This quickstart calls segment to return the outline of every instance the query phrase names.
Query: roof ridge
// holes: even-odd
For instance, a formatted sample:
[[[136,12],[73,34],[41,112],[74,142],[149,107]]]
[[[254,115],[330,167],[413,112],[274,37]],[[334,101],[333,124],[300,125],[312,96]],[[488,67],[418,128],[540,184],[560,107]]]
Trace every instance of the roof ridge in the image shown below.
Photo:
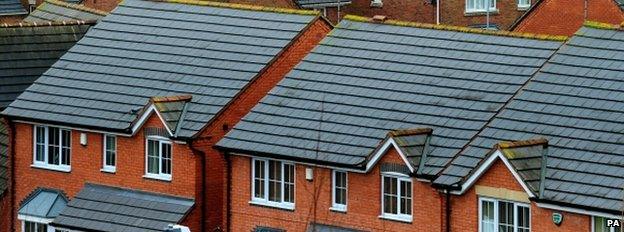
[[[392,137],[410,135],[429,134],[433,131],[432,129],[427,127],[422,127],[424,128],[419,128],[399,129],[395,129],[388,132],[388,135]]]
[[[614,24],[596,21],[595,21],[588,20],[583,23],[583,26],[596,29],[611,30],[620,30],[624,31],[624,22],[618,25],[619,24]]]
[[[524,33],[519,32],[503,31],[485,30],[481,29],[458,26],[446,25],[440,25],[434,24],[413,22],[396,20],[387,20],[383,22],[375,22],[370,18],[361,16],[351,15],[346,15],[343,19],[352,21],[374,23],[379,23],[389,25],[407,27],[442,30],[459,32],[479,34],[499,36],[519,38],[540,40],[557,41],[563,42],[568,40],[569,36],[559,36],[542,34]]]
[[[313,15],[320,15],[319,11],[310,10],[294,9],[274,7],[260,6],[256,5],[244,4],[230,3],[220,2],[201,0],[151,0],[154,2],[161,2],[182,4],[203,6],[207,6],[216,7],[236,9],[241,10],[260,11],[277,13],[288,14]]]
[[[155,96],[150,98],[150,99],[153,103],[170,102],[186,101],[190,101],[192,99],[192,95],[188,94],[184,94],[186,95],[182,95],[164,96]]]
[[[82,5],[69,3],[57,0],[45,0],[44,2],[59,6],[61,6],[81,11],[87,12],[104,16],[108,14],[108,12],[99,10]]]
[[[523,147],[539,145],[548,145],[548,140],[544,138],[537,138],[535,139],[522,140],[514,141],[503,141],[496,144],[495,147],[502,149],[516,148]]]
[[[35,27],[56,26],[65,26],[86,25],[95,25],[97,21],[95,20],[70,20],[72,21],[68,21],[46,22],[34,22],[30,23],[26,22],[10,23],[6,23],[0,24],[0,28],[7,28],[28,27]]]

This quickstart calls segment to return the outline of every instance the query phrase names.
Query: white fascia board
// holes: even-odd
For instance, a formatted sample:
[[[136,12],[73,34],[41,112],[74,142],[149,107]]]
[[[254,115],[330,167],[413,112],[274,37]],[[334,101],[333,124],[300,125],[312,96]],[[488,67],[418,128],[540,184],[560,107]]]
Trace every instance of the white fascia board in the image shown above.
[[[398,145],[393,138],[390,138],[386,140],[386,141],[382,146],[373,156],[371,160],[367,163],[366,168],[366,172],[369,172],[378,162],[381,158],[387,152],[391,145],[393,146],[404,162],[408,167],[411,173],[414,173],[415,170],[409,162],[406,155],[402,152]]]
[[[156,113],[156,114],[161,121],[161,122],[167,130],[168,133],[172,138],[173,136],[172,130],[167,126],[166,122],[160,113],[156,108],[154,104],[150,104],[150,105],[147,110],[143,113],[139,119],[132,128],[132,135],[133,137],[136,133],[143,125],[152,114],[152,113]]]

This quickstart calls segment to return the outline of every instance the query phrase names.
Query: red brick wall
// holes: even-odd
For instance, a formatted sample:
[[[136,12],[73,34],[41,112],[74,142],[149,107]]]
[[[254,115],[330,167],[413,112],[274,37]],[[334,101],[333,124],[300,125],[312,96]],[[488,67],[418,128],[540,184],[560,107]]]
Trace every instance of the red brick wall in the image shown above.
[[[347,213],[329,211],[331,204],[331,169],[321,168],[314,168],[314,178],[312,182],[305,180],[305,165],[296,164],[295,187],[295,210],[291,211],[249,204],[251,197],[251,158],[243,156],[232,156],[232,168],[237,171],[232,173],[231,212],[232,231],[249,231],[258,226],[265,226],[284,229],[288,231],[305,231],[309,223],[314,221],[324,224],[328,224],[370,231],[426,231],[437,232],[444,231],[439,227],[443,219],[443,203],[441,196],[437,191],[430,187],[429,183],[412,180],[413,188],[413,222],[409,223],[393,221],[379,218],[381,211],[381,179],[379,165],[367,174],[348,172],[348,182]],[[396,152],[392,150],[381,159],[380,163],[404,163]],[[319,194],[315,201],[315,193]]]
[[[472,14],[467,15],[465,12],[466,4],[466,0],[441,0],[441,23],[446,24],[462,26],[469,26],[475,24],[486,24],[486,18],[485,14],[476,15]],[[498,13],[491,13],[490,18],[490,22],[498,25],[501,30],[508,30],[515,20],[524,14],[525,10],[518,10],[517,4],[517,0],[497,0],[496,7],[498,9]],[[536,0],[532,0],[533,5]]]
[[[380,8],[376,7],[370,7],[370,0],[352,0],[351,4],[341,8],[341,15],[350,14],[371,17],[375,15],[384,15],[388,16],[388,19],[392,19],[406,21],[413,21],[425,23],[435,23],[435,6],[431,4],[431,0],[383,0],[383,7]]]
[[[10,205],[10,197],[7,190],[7,192],[1,196],[0,197],[0,231],[10,231],[11,214]]]
[[[569,213],[559,212],[564,214],[564,220],[560,226],[556,226],[552,221],[552,210],[538,207],[535,203],[531,203],[531,227],[532,231],[541,232],[555,231],[562,232],[567,232],[590,231],[591,217],[584,215]],[[459,196],[453,195],[451,202],[452,209],[451,218],[451,227],[452,231],[478,231],[478,198],[474,186],[463,195]],[[475,184],[518,191],[524,191],[520,184],[516,180],[502,161],[497,160],[490,168]]]
[[[188,145],[173,143],[172,174],[171,182],[142,178],[145,173],[145,139],[142,128],[134,137],[127,137],[117,136],[117,168],[114,174],[101,172],[102,164],[102,134],[87,132],[89,143],[85,146],[80,145],[80,130],[72,130],[71,172],[68,173],[30,167],[33,162],[33,125],[16,122],[15,173],[17,178],[15,195],[16,193],[17,209],[21,201],[37,187],[43,187],[61,189],[71,198],[83,187],[86,182],[96,183],[180,196],[190,198],[195,198],[196,190],[195,179],[198,174],[197,156],[193,155]],[[163,127],[161,122],[155,114],[151,116],[143,127]],[[193,211],[188,217],[189,225],[197,231],[198,215]],[[15,211],[13,215],[15,222],[17,222],[17,214]]]
[[[222,111],[203,131],[196,143],[197,147],[205,153],[206,161],[206,203],[208,209],[205,216],[207,231],[211,231],[216,228],[225,228],[227,223],[227,190],[226,186],[227,180],[226,162],[222,154],[213,147],[227,132],[234,125],[257,104],[260,99],[264,96],[313,48],[318,44],[331,29],[330,24],[320,18],[309,25],[308,29],[301,33],[281,55],[280,55],[238,96],[232,101],[233,103],[225,107]]]
[[[544,34],[563,35],[571,36],[581,27],[584,21],[584,0],[542,0],[544,1],[517,25],[514,31]],[[619,24],[624,21],[624,12],[615,4],[614,0],[588,0],[587,20],[603,22],[614,24]]]
[[[224,2],[240,4],[246,4],[257,5],[273,7],[286,8],[291,8],[295,9],[299,7],[293,2],[295,1],[291,0],[211,0],[213,1]]]
[[[120,0],[85,0],[81,3],[87,7],[89,7],[95,9],[109,12],[116,8],[116,6],[122,1]]]
[[[27,15],[16,15],[14,16],[0,16],[0,24],[4,24],[4,23],[8,24],[12,24],[21,22]]]

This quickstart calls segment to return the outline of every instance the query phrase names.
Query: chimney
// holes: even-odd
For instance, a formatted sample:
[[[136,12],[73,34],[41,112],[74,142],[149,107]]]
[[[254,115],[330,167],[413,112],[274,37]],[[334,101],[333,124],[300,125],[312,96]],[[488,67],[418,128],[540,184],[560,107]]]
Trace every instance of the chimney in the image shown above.
[[[388,16],[382,15],[374,15],[372,19],[373,19],[373,22],[376,22],[381,23],[385,21],[386,21],[387,17]]]

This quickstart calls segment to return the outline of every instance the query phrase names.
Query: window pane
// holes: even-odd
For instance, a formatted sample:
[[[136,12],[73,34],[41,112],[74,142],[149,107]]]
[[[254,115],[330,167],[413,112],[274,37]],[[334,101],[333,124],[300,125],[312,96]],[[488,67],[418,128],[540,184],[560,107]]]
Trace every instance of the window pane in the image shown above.
[[[401,187],[401,196],[400,194],[401,202],[401,214],[406,214],[411,215],[411,210],[412,200],[411,202],[412,191],[411,182],[404,181],[400,181]]]
[[[284,164],[284,202],[287,202],[294,203],[294,165],[290,164]]]
[[[37,225],[37,232],[47,232],[47,226],[46,224],[36,223]]]
[[[157,141],[152,140],[148,140],[148,152],[147,156],[148,160],[148,173],[153,174],[159,174],[159,142]]]
[[[116,137],[114,136],[109,135],[105,135],[105,147],[106,145],[105,154],[105,165],[110,166],[115,166],[116,164]]]
[[[36,158],[35,156],[36,161],[45,161],[45,134],[45,127],[37,126],[36,127],[35,131],[36,135],[36,148],[35,146],[36,152]]]
[[[281,166],[281,162],[277,161],[271,161],[273,160],[269,161],[269,201],[280,202],[281,202],[281,194],[282,182],[281,178],[282,174]]]
[[[346,205],[347,184],[346,181],[346,172],[344,172],[334,171],[334,198],[335,196],[334,202],[335,204]]]
[[[482,201],[482,206],[481,212],[482,210],[481,221],[482,232],[494,232],[495,230],[494,207],[494,203],[489,201]]]
[[[517,206],[517,211],[518,215],[517,216],[518,228],[518,232],[530,232],[530,211],[528,207],[521,206]]]
[[[255,160],[254,165],[254,197],[259,198],[264,198],[265,194],[265,188],[264,190],[266,178],[265,175],[265,161],[259,160]]]
[[[594,217],[594,232],[610,232],[609,228],[607,227],[606,226],[606,219],[602,217]]]
[[[384,209],[384,213],[395,214],[399,213],[398,212],[397,201],[398,201],[397,194],[397,180],[396,178],[388,177],[384,177],[383,187],[384,191],[384,198],[383,196],[384,202],[383,201]]]
[[[48,164],[59,165],[60,163],[60,158],[59,160],[60,152],[60,148],[59,129],[57,128],[49,127],[48,130]]]
[[[36,232],[35,223],[27,221],[24,222],[25,226],[25,232]]]
[[[512,203],[500,201],[498,203],[499,210],[498,208],[499,218],[499,232],[514,232],[513,226],[514,227],[513,203]]]
[[[161,173],[164,174],[171,174],[171,169],[172,165],[171,160],[172,159],[171,154],[172,150],[171,152],[172,147],[171,144],[167,143],[161,143],[162,147],[162,158],[161,163],[162,163],[161,167],[162,167]]]
[[[66,165],[70,165],[71,144],[71,132],[68,130],[61,130],[62,135],[61,140],[62,141],[61,146],[61,164]]]

